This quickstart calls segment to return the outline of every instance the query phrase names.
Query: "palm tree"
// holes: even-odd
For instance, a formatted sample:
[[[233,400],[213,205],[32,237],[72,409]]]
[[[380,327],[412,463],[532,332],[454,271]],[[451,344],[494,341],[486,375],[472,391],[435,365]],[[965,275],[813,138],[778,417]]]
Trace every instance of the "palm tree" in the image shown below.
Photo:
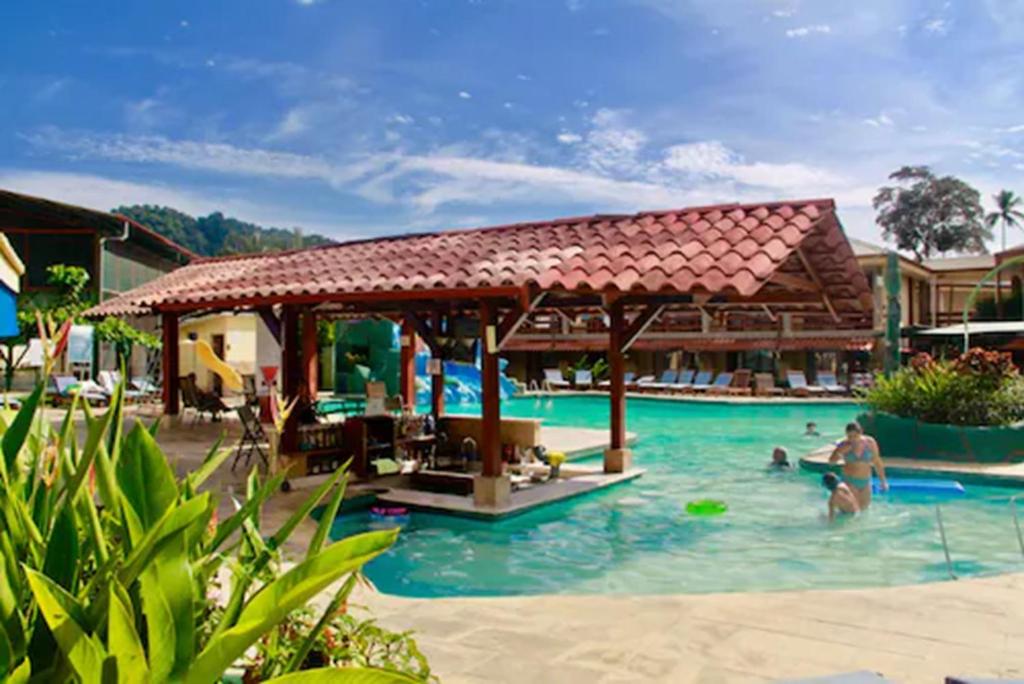
[[[997,210],[989,213],[986,217],[986,224],[991,228],[1001,223],[1002,233],[1002,251],[1006,251],[1006,226],[1021,228],[1024,221],[1024,211],[1019,210],[1024,204],[1024,200],[1012,191],[1004,189],[992,197],[996,201]]]

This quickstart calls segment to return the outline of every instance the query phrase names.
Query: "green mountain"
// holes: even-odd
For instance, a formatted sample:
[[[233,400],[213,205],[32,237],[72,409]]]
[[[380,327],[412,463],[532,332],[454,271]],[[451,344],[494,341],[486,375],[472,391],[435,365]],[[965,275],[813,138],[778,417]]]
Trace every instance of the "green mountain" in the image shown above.
[[[112,211],[130,218],[198,254],[206,256],[217,256],[230,254],[275,251],[326,244],[333,241],[323,236],[315,234],[304,234],[298,229],[292,230],[261,226],[225,216],[219,212],[197,218],[172,208],[152,205],[120,206]]]

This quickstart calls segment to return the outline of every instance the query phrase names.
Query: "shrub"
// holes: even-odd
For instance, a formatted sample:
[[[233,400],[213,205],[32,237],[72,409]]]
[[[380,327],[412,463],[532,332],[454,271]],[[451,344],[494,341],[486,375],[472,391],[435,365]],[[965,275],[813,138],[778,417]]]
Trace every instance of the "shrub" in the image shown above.
[[[363,565],[390,547],[398,530],[369,532],[326,545],[327,532],[342,500],[345,476],[341,470],[330,477],[275,531],[259,529],[262,503],[279,489],[284,474],[262,481],[255,469],[248,477],[246,499],[232,515],[218,521],[213,494],[198,490],[232,452],[214,447],[199,468],[178,480],[155,439],[156,428],[138,423],[125,435],[122,428],[123,385],[116,390],[109,411],[95,418],[85,406],[85,441],[79,444],[74,423],[75,400],[59,427],[52,427],[38,412],[44,391],[40,384],[10,421],[0,420],[0,675],[2,681],[161,682],[215,682],[252,646],[335,582],[348,577],[334,596],[323,619],[297,636],[297,647],[284,651],[272,674],[301,682],[307,674],[289,674],[308,664],[305,657],[345,601]],[[329,502],[303,559],[288,570],[279,565],[278,549],[315,505],[329,495]],[[321,672],[321,681],[400,682],[420,681],[379,658],[371,667],[309,672],[310,682]],[[221,601],[207,591],[230,575],[230,588]]]
[[[879,377],[874,387],[865,392],[864,400],[872,410],[915,419],[930,423],[982,426],[1008,425],[1024,419],[1024,383],[1007,353],[972,348],[952,362],[935,360],[926,354],[917,354],[908,365],[887,377]]]

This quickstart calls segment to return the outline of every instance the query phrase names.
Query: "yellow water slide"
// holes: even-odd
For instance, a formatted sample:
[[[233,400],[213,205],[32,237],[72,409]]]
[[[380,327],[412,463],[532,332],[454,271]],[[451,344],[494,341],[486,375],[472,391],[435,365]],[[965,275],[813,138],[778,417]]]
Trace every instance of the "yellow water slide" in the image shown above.
[[[201,365],[221,378],[226,389],[237,392],[243,391],[243,381],[241,375],[231,366],[222,359],[216,355],[209,343],[203,340],[194,341],[197,361]]]

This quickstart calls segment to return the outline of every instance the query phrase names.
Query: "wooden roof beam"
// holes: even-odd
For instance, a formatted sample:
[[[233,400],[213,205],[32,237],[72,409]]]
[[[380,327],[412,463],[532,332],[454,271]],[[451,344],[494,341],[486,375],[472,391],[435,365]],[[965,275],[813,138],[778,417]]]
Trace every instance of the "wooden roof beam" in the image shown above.
[[[660,315],[666,309],[664,304],[647,306],[630,324],[623,335],[622,347],[621,351],[626,352]]]
[[[518,330],[528,318],[531,313],[538,307],[545,297],[545,293],[542,292],[533,296],[524,307],[522,299],[518,302],[516,307],[506,315],[498,325],[497,334],[497,349],[501,350],[504,345]]]
[[[821,296],[822,302],[832,316],[834,321],[839,322],[841,319],[827,292],[826,288],[818,273],[800,247],[798,247],[795,251],[804,268],[815,284]]]

